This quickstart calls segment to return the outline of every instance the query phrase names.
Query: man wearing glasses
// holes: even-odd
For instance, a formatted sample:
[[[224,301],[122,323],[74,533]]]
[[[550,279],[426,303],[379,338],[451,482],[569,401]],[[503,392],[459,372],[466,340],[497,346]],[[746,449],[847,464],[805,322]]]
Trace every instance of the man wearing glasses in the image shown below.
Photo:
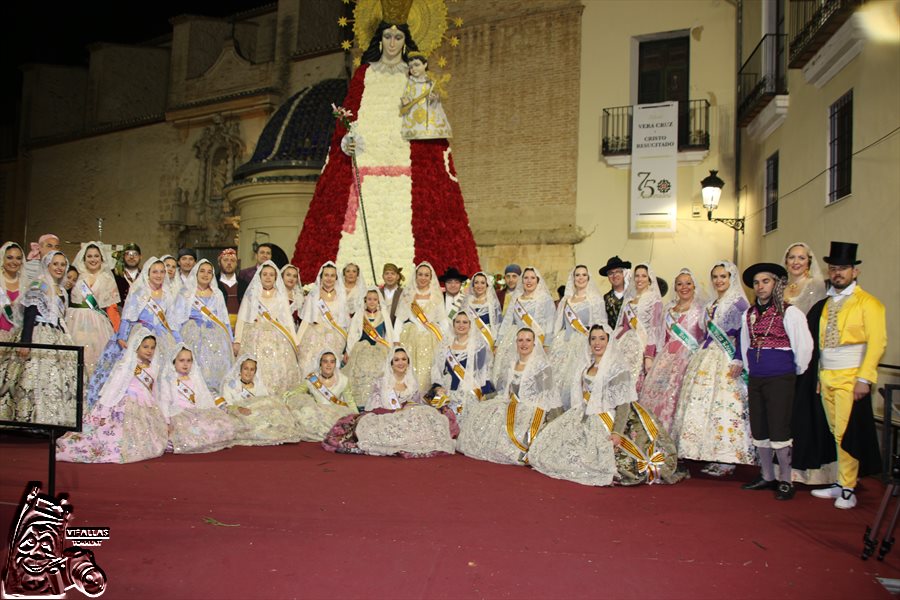
[[[862,289],[857,282],[860,260],[856,259],[857,243],[831,242],[830,255],[823,258],[828,265],[828,276],[831,283],[819,323],[819,335],[817,341],[820,351],[819,385],[826,415],[837,445],[838,463],[838,481],[830,487],[812,490],[813,497],[834,499],[836,508],[851,509],[858,503],[855,491],[859,470],[859,455],[855,456],[841,446],[846,434],[849,438],[848,424],[855,405],[861,401],[869,404],[868,424],[872,425],[870,392],[877,381],[877,367],[886,347],[887,336],[884,304]]]

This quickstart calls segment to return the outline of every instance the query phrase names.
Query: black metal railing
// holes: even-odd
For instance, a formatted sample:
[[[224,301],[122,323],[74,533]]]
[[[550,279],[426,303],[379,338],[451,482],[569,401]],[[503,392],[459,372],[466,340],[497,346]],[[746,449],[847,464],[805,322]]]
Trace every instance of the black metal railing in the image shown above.
[[[747,125],[771,100],[775,95],[787,93],[785,34],[766,34],[761,40],[741,68],[738,75],[738,121],[741,126]]]
[[[697,150],[709,150],[709,102],[704,99],[679,102],[678,151]],[[632,137],[633,105],[603,108],[602,133],[602,155],[607,156],[632,154]]]
[[[789,68],[802,68],[832,35],[852,14],[857,7],[863,4],[866,0],[790,0],[789,26],[790,36]]]

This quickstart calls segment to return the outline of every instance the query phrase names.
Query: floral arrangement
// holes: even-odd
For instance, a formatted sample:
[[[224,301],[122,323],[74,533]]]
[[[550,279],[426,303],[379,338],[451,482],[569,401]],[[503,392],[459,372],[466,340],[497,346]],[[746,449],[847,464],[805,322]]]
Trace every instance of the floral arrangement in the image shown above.
[[[344,128],[349,130],[351,127],[351,122],[350,120],[353,116],[353,112],[350,110],[341,106],[337,106],[333,103],[331,104],[332,110],[332,115]]]

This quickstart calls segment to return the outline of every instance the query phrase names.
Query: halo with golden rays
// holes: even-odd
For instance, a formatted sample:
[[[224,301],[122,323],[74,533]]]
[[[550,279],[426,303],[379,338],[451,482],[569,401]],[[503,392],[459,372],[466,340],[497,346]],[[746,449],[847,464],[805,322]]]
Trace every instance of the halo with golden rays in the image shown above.
[[[443,38],[448,26],[448,11],[444,0],[413,0],[408,17],[408,23],[412,37],[423,54],[428,55],[442,44]],[[382,9],[382,4],[380,0],[359,0],[354,11],[354,23],[353,27],[356,45],[360,50],[367,48],[379,24],[383,20]]]

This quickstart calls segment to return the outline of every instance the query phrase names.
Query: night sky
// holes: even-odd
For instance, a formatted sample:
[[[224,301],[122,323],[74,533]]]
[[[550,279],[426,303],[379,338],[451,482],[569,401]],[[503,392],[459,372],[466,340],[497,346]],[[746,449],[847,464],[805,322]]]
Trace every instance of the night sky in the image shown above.
[[[2,104],[0,110],[3,126],[16,121],[16,106],[21,93],[21,65],[28,63],[43,63],[87,66],[88,54],[86,46],[95,42],[137,43],[171,33],[170,17],[184,14],[196,14],[219,17],[273,3],[264,0],[162,1],[144,3],[102,0],[83,2],[48,3],[14,0],[3,2],[0,11],[7,29],[0,38],[0,54],[2,58]]]

